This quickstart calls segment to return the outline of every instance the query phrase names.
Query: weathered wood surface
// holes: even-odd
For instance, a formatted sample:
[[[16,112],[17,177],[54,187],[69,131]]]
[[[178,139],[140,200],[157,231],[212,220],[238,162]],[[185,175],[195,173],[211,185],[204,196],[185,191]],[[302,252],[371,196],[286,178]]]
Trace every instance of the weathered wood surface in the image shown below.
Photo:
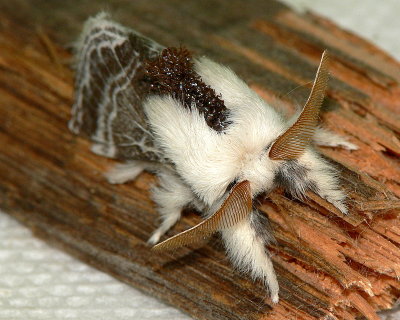
[[[399,207],[400,187],[400,65],[377,48],[319,17],[312,15],[299,16],[282,5],[272,1],[198,1],[109,1],[109,8],[116,19],[152,37],[162,44],[173,45],[184,43],[191,49],[232,67],[264,98],[290,113],[306,99],[322,51],[327,47],[332,56],[332,74],[322,122],[331,129],[346,136],[361,148],[354,152],[323,147],[322,153],[337,163],[343,177],[343,186],[350,195],[350,216],[344,217],[329,204],[311,193],[309,200],[302,202],[288,198],[278,190],[260,205],[270,218],[277,242],[271,249],[281,288],[281,302],[272,306],[263,287],[232,271],[218,239],[214,238],[208,245],[192,250],[185,248],[174,254],[157,255],[151,252],[145,242],[157,225],[157,215],[149,196],[149,187],[157,181],[149,173],[142,174],[135,182],[117,186],[108,184],[102,175],[114,162],[89,153],[89,142],[70,133],[67,128],[73,94],[73,72],[69,67],[72,55],[64,49],[77,35],[85,18],[105,7],[94,1],[21,1],[0,1],[0,207],[33,230],[35,234],[86,262],[185,311],[198,319],[353,319],[360,314],[376,320],[375,310],[389,308],[400,295],[400,234]],[[199,219],[190,213],[170,234],[185,229]]]

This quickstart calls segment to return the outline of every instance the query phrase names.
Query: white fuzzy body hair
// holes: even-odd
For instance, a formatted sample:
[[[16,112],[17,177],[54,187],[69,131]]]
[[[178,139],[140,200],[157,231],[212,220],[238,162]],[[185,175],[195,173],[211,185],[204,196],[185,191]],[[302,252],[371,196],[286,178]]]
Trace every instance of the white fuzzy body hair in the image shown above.
[[[177,171],[184,181],[192,187],[197,196],[210,206],[223,195],[227,187],[234,179],[251,181],[251,189],[254,194],[267,190],[273,183],[274,174],[276,163],[269,160],[266,147],[286,128],[280,116],[261,99],[230,70],[203,58],[196,63],[196,70],[202,78],[205,83],[211,85],[216,91],[220,92],[226,106],[230,112],[229,120],[233,123],[221,134],[208,127],[202,115],[194,108],[190,110],[182,106],[180,102],[169,96],[152,96],[146,101],[144,108],[158,144],[165,154],[176,166]],[[212,70],[216,71],[213,77],[208,75]]]

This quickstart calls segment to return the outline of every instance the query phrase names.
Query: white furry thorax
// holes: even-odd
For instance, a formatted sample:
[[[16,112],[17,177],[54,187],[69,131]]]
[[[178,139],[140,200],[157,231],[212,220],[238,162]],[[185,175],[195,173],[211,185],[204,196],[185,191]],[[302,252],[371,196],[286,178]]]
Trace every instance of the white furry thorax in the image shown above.
[[[207,126],[202,115],[194,107],[190,110],[182,106],[180,102],[168,96],[153,96],[148,99],[144,107],[158,144],[164,151],[166,156],[175,164],[178,173],[186,183],[190,185],[195,194],[207,204],[211,205],[224,194],[229,184],[233,181],[249,180],[253,194],[261,193],[272,187],[275,169],[279,162],[271,161],[268,157],[268,146],[285,130],[285,125],[279,114],[269,106],[253,91],[229,69],[211,61],[206,58],[201,58],[195,64],[196,72],[201,76],[202,80],[220,94],[226,106],[230,110],[229,120],[232,122],[223,133],[219,133]]]

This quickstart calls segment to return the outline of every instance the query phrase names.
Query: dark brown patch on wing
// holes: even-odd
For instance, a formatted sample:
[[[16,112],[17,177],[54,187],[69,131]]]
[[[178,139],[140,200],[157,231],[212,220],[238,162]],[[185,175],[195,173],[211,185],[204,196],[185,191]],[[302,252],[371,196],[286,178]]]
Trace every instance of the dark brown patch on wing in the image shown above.
[[[161,52],[159,56],[146,62],[144,66],[146,75],[150,82],[150,90],[155,93],[160,94],[169,94],[182,103],[187,108],[192,108],[194,105],[204,117],[206,122],[209,127],[219,132],[223,131],[230,123],[227,118],[229,112],[220,96],[216,94],[212,88],[204,83],[199,75],[194,71],[191,53],[185,48],[168,47]]]

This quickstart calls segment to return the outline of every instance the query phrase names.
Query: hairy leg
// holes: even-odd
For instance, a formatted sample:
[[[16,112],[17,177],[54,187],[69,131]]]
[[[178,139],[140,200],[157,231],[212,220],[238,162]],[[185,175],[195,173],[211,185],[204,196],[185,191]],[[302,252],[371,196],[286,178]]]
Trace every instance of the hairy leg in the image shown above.
[[[331,203],[336,207],[344,214],[348,214],[347,206],[345,202],[346,198],[346,194],[341,189],[339,178],[340,175],[336,168],[317,154],[313,152],[307,152],[298,162],[308,168],[305,180],[308,184],[312,186],[310,189],[326,200]]]
[[[346,138],[341,136],[326,129],[322,128],[318,128],[315,133],[313,139],[313,140],[316,144],[321,146],[336,147],[341,147],[348,150],[357,150],[358,146],[346,140]]]
[[[269,289],[272,301],[276,304],[279,300],[279,286],[270,256],[265,246],[270,242],[273,241],[273,237],[269,230],[267,218],[261,213],[257,211],[253,211],[250,216],[231,228],[222,230],[221,233],[228,256],[236,268],[240,271],[249,272],[253,279],[260,279]]]
[[[160,238],[180,219],[182,209],[190,203],[196,200],[195,199],[194,195],[190,189],[175,175],[168,171],[164,170],[158,173],[159,181],[159,185],[153,188],[152,195],[153,200],[157,203],[159,212],[162,220],[160,227],[156,229],[148,241],[149,244],[154,244],[158,243]]]
[[[133,180],[144,170],[156,171],[159,178],[159,184],[152,189],[152,197],[158,206],[158,210],[161,216],[162,221],[160,227],[156,229],[148,241],[149,244],[154,244],[158,243],[160,238],[180,219],[182,209],[190,203],[196,204],[197,202],[191,190],[175,175],[171,171],[151,162],[141,161],[131,161],[130,163],[118,164],[109,171],[105,175],[109,182],[115,184],[121,184]]]
[[[122,184],[135,179],[140,173],[146,169],[145,163],[141,161],[133,161],[128,163],[118,164],[108,171],[105,175],[108,181],[113,184]]]
[[[116,165],[105,174],[105,176],[110,183],[115,184],[122,184],[135,179],[142,171],[146,170],[153,171],[157,169],[160,165],[150,162],[142,161],[138,160],[134,160],[129,162]]]

